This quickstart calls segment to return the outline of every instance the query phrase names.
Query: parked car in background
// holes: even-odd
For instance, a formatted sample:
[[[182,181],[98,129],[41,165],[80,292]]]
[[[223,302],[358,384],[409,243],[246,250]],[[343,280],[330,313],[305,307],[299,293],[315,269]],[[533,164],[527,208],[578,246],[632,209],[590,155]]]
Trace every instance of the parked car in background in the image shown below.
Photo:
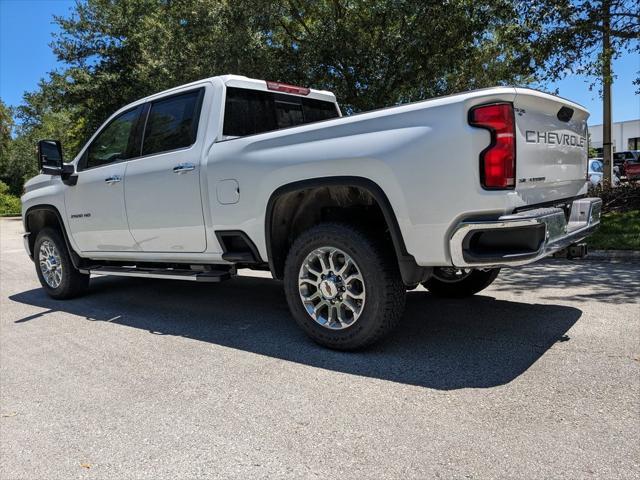
[[[628,181],[633,181],[640,180],[640,162],[634,162],[626,161],[624,164],[624,170]]]
[[[626,176],[625,167],[625,162],[632,162],[636,163],[640,162],[640,150],[631,150],[627,151],[615,152],[613,155],[613,159],[614,167],[618,167],[620,176]]]
[[[600,185],[602,183],[604,171],[604,166],[602,158],[592,158],[588,160],[588,178],[591,184],[594,186]],[[613,181],[616,186],[620,183],[619,174],[619,169],[614,167],[614,174]]]

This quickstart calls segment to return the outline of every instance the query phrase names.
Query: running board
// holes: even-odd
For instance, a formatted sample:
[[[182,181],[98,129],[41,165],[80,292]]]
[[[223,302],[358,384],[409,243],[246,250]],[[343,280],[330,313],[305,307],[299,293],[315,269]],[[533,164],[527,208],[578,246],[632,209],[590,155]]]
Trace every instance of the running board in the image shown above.
[[[192,270],[164,269],[149,269],[130,267],[114,267],[98,266],[88,269],[80,269],[82,273],[98,275],[105,275],[129,277],[135,277],[154,278],[174,280],[183,280],[214,283],[224,281],[231,278],[230,272],[225,270],[196,271]]]

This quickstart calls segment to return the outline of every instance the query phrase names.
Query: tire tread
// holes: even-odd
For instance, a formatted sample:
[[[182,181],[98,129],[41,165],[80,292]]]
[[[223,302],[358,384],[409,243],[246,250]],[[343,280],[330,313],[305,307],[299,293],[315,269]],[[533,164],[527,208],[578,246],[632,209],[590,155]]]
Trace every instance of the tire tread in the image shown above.
[[[90,275],[79,272],[74,266],[67,248],[66,243],[58,230],[49,227],[45,227],[39,232],[34,243],[34,261],[38,277],[43,288],[49,296],[55,299],[70,299],[84,294],[88,288]],[[61,259],[63,263],[63,279],[61,285],[56,289],[52,289],[45,281],[40,270],[38,260],[39,244],[47,238],[52,241],[60,253]]]
[[[296,280],[296,289],[287,288],[287,281],[285,277],[285,291],[292,313],[296,317],[296,304],[300,301],[297,290],[297,271],[300,265],[291,265],[306,245],[316,242],[321,242],[330,237],[339,236],[354,249],[362,252],[365,257],[370,256],[377,260],[377,264],[382,289],[385,293],[382,307],[376,316],[375,329],[355,338],[340,338],[335,335],[308,328],[303,320],[295,319],[307,333],[317,342],[332,349],[345,350],[353,350],[367,347],[379,341],[397,327],[403,317],[406,293],[406,288],[402,282],[392,247],[365,230],[350,224],[327,222],[315,226],[302,233],[293,243],[286,260],[285,275],[295,274]],[[364,260],[358,259],[359,264]]]

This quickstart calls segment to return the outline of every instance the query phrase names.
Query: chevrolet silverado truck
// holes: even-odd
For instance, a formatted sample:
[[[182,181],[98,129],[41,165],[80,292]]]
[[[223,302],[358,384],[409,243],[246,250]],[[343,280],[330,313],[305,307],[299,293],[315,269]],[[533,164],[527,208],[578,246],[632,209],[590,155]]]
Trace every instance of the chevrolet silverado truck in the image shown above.
[[[333,93],[228,74],[203,80],[140,99],[114,113],[69,163],[63,163],[61,144],[54,140],[39,141],[38,156],[41,173],[27,182],[22,200],[24,243],[44,290],[55,299],[69,299],[87,291],[91,274],[218,282],[231,278],[239,268],[270,270],[275,279],[281,279],[293,318],[314,341],[331,348],[349,350],[370,345],[390,332],[402,320],[406,291],[422,284],[435,296],[462,297],[475,294],[493,283],[501,268],[525,265],[578,243],[596,228],[600,219],[601,199],[587,197],[587,111],[578,104],[535,90],[509,87],[489,88],[343,117]]]

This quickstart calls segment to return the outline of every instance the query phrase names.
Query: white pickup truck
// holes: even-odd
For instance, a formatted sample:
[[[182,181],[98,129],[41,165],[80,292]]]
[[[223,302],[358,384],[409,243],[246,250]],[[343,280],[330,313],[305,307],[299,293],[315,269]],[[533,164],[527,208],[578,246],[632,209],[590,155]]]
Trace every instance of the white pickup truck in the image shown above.
[[[402,318],[406,290],[422,284],[435,295],[459,297],[473,294],[490,285],[502,267],[528,264],[583,240],[599,224],[601,200],[585,197],[587,190],[587,111],[578,104],[530,89],[496,87],[343,117],[332,93],[229,75],[206,79],[153,95],[125,106],[111,116],[70,163],[63,163],[59,141],[42,140],[37,151],[42,173],[27,182],[23,198],[24,243],[44,290],[55,299],[70,298],[86,292],[91,274],[129,276],[216,282],[230,278],[240,268],[269,269],[275,279],[283,279],[288,305],[297,323],[316,341],[328,347],[347,350],[369,345],[389,332]]]

